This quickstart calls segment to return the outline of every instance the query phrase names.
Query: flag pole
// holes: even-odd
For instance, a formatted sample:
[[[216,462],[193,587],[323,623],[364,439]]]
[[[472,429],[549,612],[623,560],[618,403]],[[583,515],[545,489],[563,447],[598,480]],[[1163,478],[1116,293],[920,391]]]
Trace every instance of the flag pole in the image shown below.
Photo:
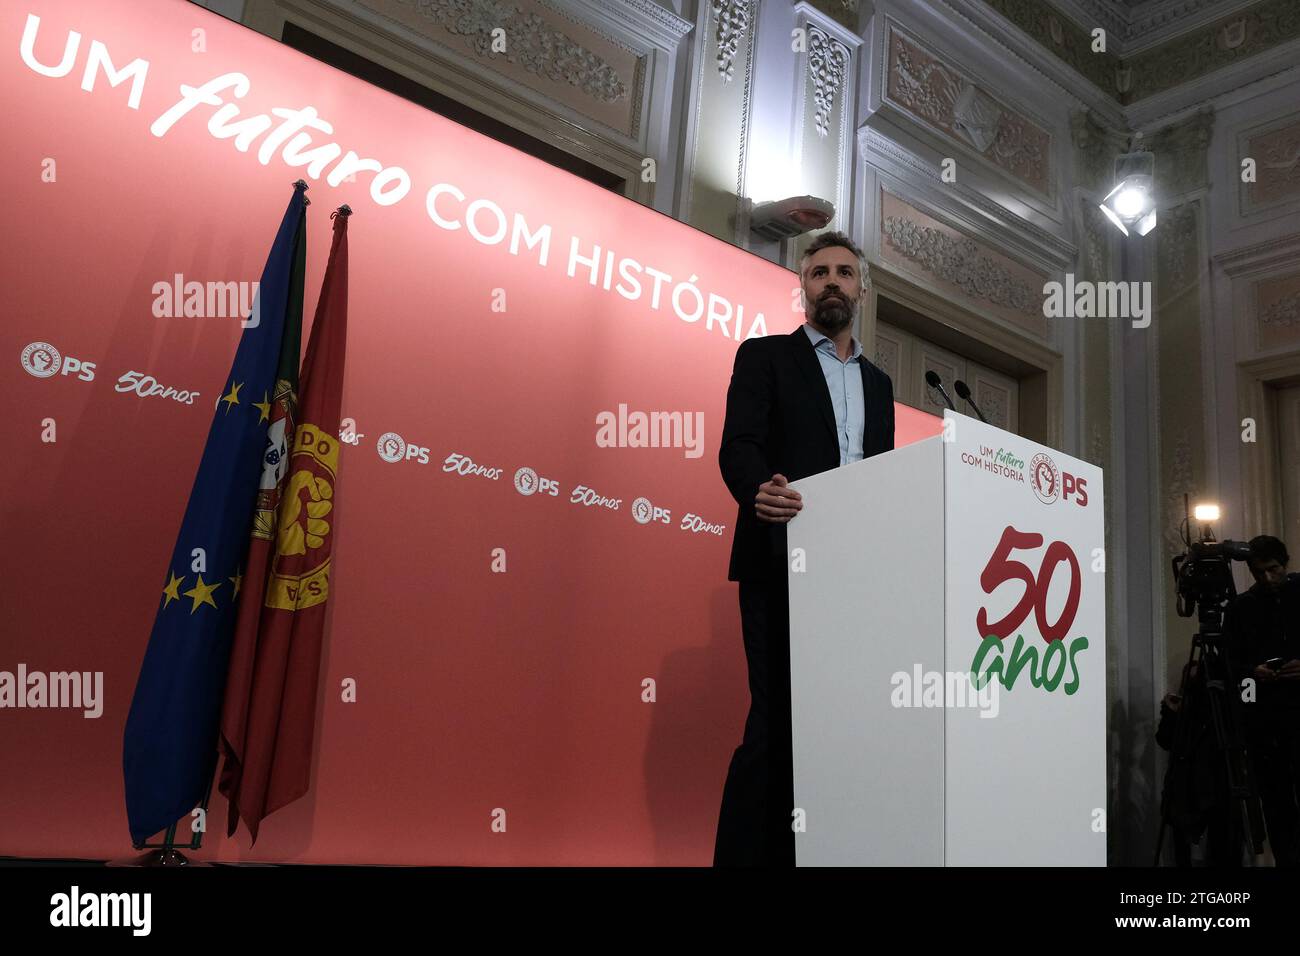
[[[193,831],[189,844],[178,847],[175,838],[179,821],[173,822],[165,831],[163,842],[158,844],[143,843],[136,849],[144,849],[148,852],[134,856],[108,861],[105,865],[111,867],[209,867],[210,863],[189,858],[180,850],[198,851],[201,847],[203,834],[206,830],[207,813],[212,790],[212,783],[210,780],[202,801],[196,809],[202,810],[204,824],[202,828]]]
[[[158,666],[149,671],[162,612],[159,613],[145,657],[124,736],[124,774],[126,783],[128,818],[133,825],[138,822],[132,810],[147,823],[156,825],[164,822],[156,804],[164,800],[150,780],[141,785],[136,767],[143,765],[148,771],[150,759],[158,762],[148,747],[151,732],[156,739],[157,733],[153,726],[160,723],[159,706],[140,692],[148,674],[157,679]],[[201,801],[186,814],[170,821],[165,830],[162,843],[150,843],[143,839],[132,843],[136,850],[146,850],[144,854],[106,862],[108,866],[139,867],[167,867],[208,866],[212,864],[188,858],[181,850],[198,851],[201,847],[203,834],[207,828],[207,818],[215,775],[218,769],[221,738],[218,721],[216,738],[213,742],[212,762]],[[301,296],[301,279],[305,237],[305,207],[311,203],[304,194],[309,187],[306,181],[300,178],[293,185],[295,195],[285,213],[262,275],[264,292],[268,274],[284,281],[284,273],[273,273],[274,268],[288,269],[288,290],[280,286],[281,297],[275,308],[292,310],[294,299],[293,278],[296,274],[299,301]],[[245,437],[248,430],[220,433],[215,420],[210,427],[195,487],[214,474],[222,475],[228,482],[241,481],[240,489],[249,481],[247,476],[228,468],[211,468],[207,466],[209,453],[214,447],[222,451],[220,442],[229,439],[231,444],[244,443],[234,450],[241,451],[253,441]],[[266,350],[258,357],[255,346],[251,346],[246,324],[245,334],[241,336],[232,367],[232,375],[242,372],[260,377],[274,373],[274,368],[262,367],[280,350],[277,344],[275,353]],[[191,835],[187,843],[178,844],[176,837],[179,824],[187,815],[192,819],[197,814],[201,824],[191,827]],[[172,759],[194,762],[200,759],[191,745],[189,755],[172,739],[164,742],[173,749]],[[191,499],[181,531],[183,536],[190,524],[195,492],[191,491]],[[137,716],[136,709],[143,699],[147,702],[141,707],[141,729],[133,735],[132,722]],[[271,322],[269,328],[276,330],[276,341],[288,317],[279,315],[280,322]],[[133,826],[133,836],[154,831],[152,826]],[[245,516],[237,515],[238,520],[227,523],[231,528],[241,525]],[[252,519],[253,500],[250,493],[248,521]],[[296,234],[294,230],[294,204],[301,202],[296,215]],[[200,636],[214,640],[213,634],[201,631]],[[166,797],[171,795],[172,788],[166,790]],[[296,268],[292,265],[296,255]]]

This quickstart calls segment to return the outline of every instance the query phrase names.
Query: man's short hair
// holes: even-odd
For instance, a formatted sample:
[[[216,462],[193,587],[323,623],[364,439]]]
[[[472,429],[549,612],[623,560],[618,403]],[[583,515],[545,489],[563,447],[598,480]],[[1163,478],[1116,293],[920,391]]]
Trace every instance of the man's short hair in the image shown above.
[[[801,275],[803,265],[810,256],[823,249],[835,246],[839,246],[847,249],[855,255],[858,261],[861,285],[864,289],[870,281],[867,263],[864,255],[859,247],[845,233],[838,231],[828,231],[818,235],[805,250],[801,258]]]
[[[1251,539],[1248,543],[1250,551],[1249,562],[1254,563],[1261,563],[1275,559],[1281,566],[1286,566],[1289,561],[1289,555],[1283,541],[1276,537],[1268,535],[1260,535]]]

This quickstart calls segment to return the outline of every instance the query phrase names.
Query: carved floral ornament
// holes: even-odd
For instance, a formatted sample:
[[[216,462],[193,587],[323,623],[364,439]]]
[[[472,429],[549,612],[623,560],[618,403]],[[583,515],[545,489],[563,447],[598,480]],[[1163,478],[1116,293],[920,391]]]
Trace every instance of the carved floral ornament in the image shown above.
[[[1262,310],[1259,316],[1260,325],[1288,328],[1300,325],[1300,290],[1278,299]]]
[[[918,224],[900,216],[888,216],[883,223],[882,234],[888,243],[901,254],[938,278],[956,285],[968,296],[988,301],[1000,307],[1034,317],[1040,316],[1039,297],[1031,286],[981,252],[977,242],[966,237],[954,237],[939,229]]]
[[[476,54],[482,57],[501,57],[553,82],[565,83],[602,102],[614,102],[627,98],[629,91],[616,70],[599,55],[581,45],[534,13],[525,13],[518,5],[500,0],[395,0],[399,5],[405,6],[454,35],[465,37]],[[504,53],[492,51],[493,30],[503,28],[510,40]]]
[[[809,71],[814,85],[814,98],[816,105],[814,119],[816,131],[823,137],[829,134],[829,124],[835,97],[843,85],[850,54],[847,47],[816,26],[809,23],[808,28],[809,43],[808,50]]]
[[[716,59],[719,75],[723,82],[730,82],[734,73],[734,61],[738,50],[741,37],[749,27],[751,12],[751,0],[712,0],[711,7],[715,29]]]

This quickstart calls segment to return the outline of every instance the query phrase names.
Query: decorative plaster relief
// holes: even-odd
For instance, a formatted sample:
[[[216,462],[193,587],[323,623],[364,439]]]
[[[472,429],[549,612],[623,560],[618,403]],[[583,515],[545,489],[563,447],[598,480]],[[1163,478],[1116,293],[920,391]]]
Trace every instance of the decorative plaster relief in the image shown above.
[[[914,273],[921,273],[934,282],[938,288],[966,299],[975,311],[992,312],[1043,339],[1046,334],[1046,321],[1042,311],[1042,288],[1046,277],[944,224],[882,189],[881,200],[881,258]]]
[[[1300,197],[1300,120],[1281,128],[1251,136],[1246,141],[1244,158],[1248,156],[1256,160],[1256,182],[1245,184],[1246,204],[1249,209],[1270,205]]]
[[[715,30],[716,64],[720,78],[726,83],[733,79],[735,58],[743,35],[749,28],[752,9],[750,0],[712,0],[711,6]]]
[[[1042,195],[1049,195],[1051,186],[1051,135],[1026,117],[1008,107],[959,71],[942,62],[938,57],[904,34],[891,22],[889,27],[886,96],[888,100],[946,137],[970,148]]]
[[[454,50],[471,53],[480,60],[489,62],[502,76],[540,92],[630,136],[638,135],[640,116],[639,90],[644,64],[638,53],[568,17],[562,27],[557,21],[564,15],[535,0],[357,0],[358,5],[424,38]],[[505,30],[505,50],[493,52],[494,29]]]
[[[829,132],[829,126],[836,94],[841,90],[846,75],[850,52],[846,46],[810,22],[808,26],[809,41],[808,52],[808,62],[811,79],[814,85],[814,98],[816,105],[814,120],[817,133],[824,138]]]
[[[1258,348],[1262,351],[1300,343],[1300,273],[1260,281],[1255,287],[1254,296],[1256,307],[1255,317]]]

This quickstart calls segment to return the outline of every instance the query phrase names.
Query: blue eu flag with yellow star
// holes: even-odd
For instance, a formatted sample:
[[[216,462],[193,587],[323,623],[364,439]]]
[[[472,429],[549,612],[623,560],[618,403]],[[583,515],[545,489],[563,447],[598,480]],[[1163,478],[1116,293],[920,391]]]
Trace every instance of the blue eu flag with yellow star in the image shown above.
[[[268,443],[269,408],[285,348],[285,364],[296,371],[300,345],[306,245],[306,183],[296,183],[269,255],[210,429],[160,596],[160,602],[134,693],[124,732],[123,764],[126,808],[133,843],[138,849],[150,836],[169,828],[203,801],[213,776],[218,749],[219,722],[236,614],[237,598],[266,454],[275,453]]]

